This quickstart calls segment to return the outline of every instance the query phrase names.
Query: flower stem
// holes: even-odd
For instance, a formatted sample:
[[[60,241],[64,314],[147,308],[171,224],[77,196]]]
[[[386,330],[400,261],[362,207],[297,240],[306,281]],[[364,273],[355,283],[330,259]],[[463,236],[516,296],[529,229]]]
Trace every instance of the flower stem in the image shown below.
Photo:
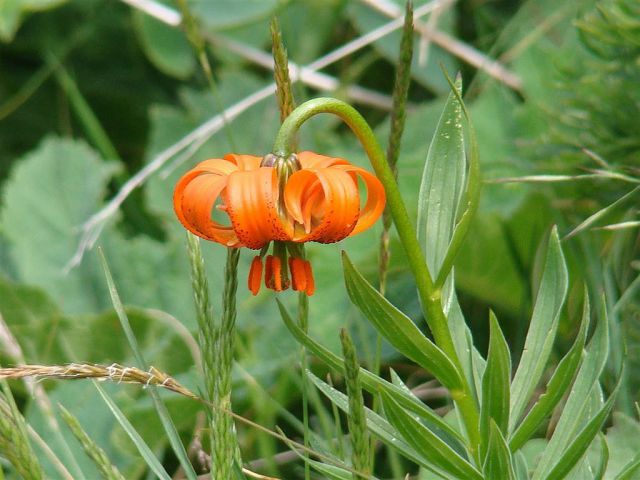
[[[442,305],[442,291],[436,287],[417,238],[414,227],[408,214],[392,170],[371,128],[363,117],[350,105],[337,99],[329,98],[318,98],[306,102],[298,107],[285,119],[274,142],[273,153],[280,156],[289,156],[296,135],[303,123],[314,116],[323,113],[333,114],[341,118],[355,134],[363,146],[377,177],[385,187],[387,204],[416,282],[419,296],[425,315],[426,320],[436,343],[451,360],[459,371],[463,372],[453,341]],[[479,417],[478,407],[472,395],[470,386],[465,381],[463,391],[451,392],[459,408],[470,442],[469,448],[476,457],[479,443],[478,421]]]

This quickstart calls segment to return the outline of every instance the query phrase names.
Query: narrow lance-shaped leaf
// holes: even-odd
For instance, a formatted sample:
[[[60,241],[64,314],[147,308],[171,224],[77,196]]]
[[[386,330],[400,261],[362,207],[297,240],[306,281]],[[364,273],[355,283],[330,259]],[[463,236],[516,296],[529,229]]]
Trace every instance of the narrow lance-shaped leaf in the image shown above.
[[[489,419],[488,445],[483,467],[483,472],[486,479],[512,480],[516,479],[513,465],[511,453],[500,428],[492,419]]]
[[[425,456],[425,452],[419,452],[410,445],[399,435],[397,430],[385,419],[370,409],[366,408],[365,412],[367,420],[367,426],[373,434],[389,447],[394,449],[400,453],[405,457],[442,477],[446,478],[447,472],[433,463]],[[307,371],[307,375],[321,392],[335,405],[345,413],[349,414],[348,397],[313,375],[311,372]],[[464,451],[460,444],[456,442],[456,446],[459,451]]]
[[[568,275],[556,228],[554,227],[550,235],[545,268],[539,289],[522,356],[512,383],[511,392],[511,431],[520,418],[530,399],[532,393],[541,378],[551,351],[555,338],[561,309],[564,302],[568,286]]]
[[[608,329],[608,321],[605,308],[606,303],[603,298],[602,303],[603,307],[600,318],[581,365],[553,434],[538,464],[534,479],[546,479],[547,474],[555,463],[558,456],[558,452],[563,451],[580,430],[592,417],[593,399],[601,397],[601,390],[598,380],[604,368],[608,355],[609,342]]]
[[[480,422],[481,441],[483,446],[483,452],[488,451],[490,440],[490,425],[494,423],[504,436],[507,432],[509,419],[509,413],[511,366],[511,360],[508,346],[494,313],[490,311],[490,341],[486,367],[482,383],[482,400]]]
[[[600,411],[589,421],[573,440],[568,448],[564,451],[560,457],[556,456],[557,460],[554,466],[549,473],[545,476],[545,480],[561,480],[567,476],[586,452],[593,440],[600,431],[605,421],[609,415],[614,404],[618,388],[616,388]]]
[[[363,276],[356,270],[347,255],[343,251],[343,262],[345,281],[348,294],[352,301],[379,332],[401,353],[432,373],[440,382],[451,390],[457,390],[462,388],[462,381],[457,370],[448,357],[431,341],[420,331],[410,319],[396,308],[365,280]]]
[[[610,452],[606,436],[600,431],[598,435],[600,442],[600,459],[597,470],[594,473],[594,480],[602,480],[604,477],[606,471],[610,456]]]
[[[479,480],[483,478],[480,472],[466,460],[459,455],[448,445],[406,411],[389,396],[383,393],[381,397],[385,413],[389,421],[400,433],[407,443],[418,451],[425,451],[428,459],[439,467],[447,472],[455,478],[467,479],[471,480],[475,479]]]
[[[418,200],[418,213],[417,226],[418,238],[426,258],[429,269],[433,275],[437,275],[451,240],[464,187],[466,164],[462,117],[462,107],[456,95],[453,91],[448,98],[438,124],[428,151],[422,177]],[[460,92],[462,87],[459,79],[454,86]]]
[[[462,436],[450,426],[436,413],[414,397],[406,394],[402,389],[373,374],[361,367],[360,372],[363,387],[371,393],[376,394],[381,391],[385,392],[406,409],[417,415],[433,428],[445,432],[449,436],[463,442]],[[336,355],[318,343],[310,337],[296,324],[280,301],[276,300],[285,325],[297,340],[322,361],[330,367],[338,371],[344,372],[344,362],[342,358]]]
[[[579,332],[571,348],[560,362],[548,383],[544,394],[542,394],[520,425],[516,429],[511,438],[509,443],[511,451],[515,452],[526,443],[550,414],[563,397],[570,386],[582,361],[586,335],[588,329],[590,312],[588,295],[585,287],[585,295],[582,320]]]

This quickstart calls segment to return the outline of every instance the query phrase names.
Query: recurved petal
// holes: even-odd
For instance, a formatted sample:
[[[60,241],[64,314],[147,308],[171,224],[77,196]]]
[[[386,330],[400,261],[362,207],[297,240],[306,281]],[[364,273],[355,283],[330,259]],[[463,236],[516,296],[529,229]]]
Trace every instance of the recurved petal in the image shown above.
[[[358,187],[351,173],[334,168],[329,168],[309,170],[301,170],[293,174],[289,179],[284,191],[286,207],[293,218],[299,223],[306,226],[311,225],[302,232],[296,232],[292,240],[298,242],[314,241],[325,243],[331,243],[339,241],[349,235],[357,223],[359,212],[359,202]]]
[[[197,167],[181,178],[176,186],[173,199],[175,214],[186,229],[203,238],[229,246],[239,246],[238,238],[230,226],[226,226],[212,220],[211,212],[221,192],[225,187],[227,182],[227,176],[210,173],[204,169],[199,171]]]
[[[309,151],[305,151],[297,153],[298,159],[304,169],[309,169],[326,168],[335,165],[351,165],[348,161],[344,159],[322,155]]]
[[[224,159],[233,163],[236,165],[238,170],[243,171],[255,170],[259,168],[262,158],[257,156],[242,154],[225,154]]]
[[[275,168],[262,167],[255,170],[233,172],[228,178],[227,187],[223,193],[228,214],[233,224],[233,228],[242,244],[248,248],[259,249],[272,240],[291,240],[293,229],[292,223],[285,218],[281,218],[277,208],[279,194]]]
[[[386,195],[383,185],[377,177],[366,170],[352,165],[346,166],[338,165],[333,168],[347,172],[352,172],[360,176],[364,182],[367,190],[367,200],[363,209],[360,213],[359,218],[355,227],[349,236],[355,235],[371,227],[378,219],[382,214],[384,210],[386,201]]]

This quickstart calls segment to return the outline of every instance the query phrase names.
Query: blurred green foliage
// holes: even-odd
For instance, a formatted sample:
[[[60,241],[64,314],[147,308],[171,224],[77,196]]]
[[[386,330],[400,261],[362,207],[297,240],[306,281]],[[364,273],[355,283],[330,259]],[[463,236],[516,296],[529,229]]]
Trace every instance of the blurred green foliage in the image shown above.
[[[220,44],[220,37],[269,53],[269,20],[277,14],[291,61],[304,65],[389,21],[366,2],[333,0],[229,1],[188,2],[207,40],[217,88],[212,94],[182,31],[114,0],[0,0],[0,315],[18,341],[29,363],[97,362],[130,364],[133,358],[115,317],[95,252],[89,250],[78,267],[66,269],[78,246],[84,222],[113,196],[125,181],[167,148],[213,116],[272,82],[271,73]],[[600,2],[507,1],[483,2],[468,0],[449,6],[437,21],[437,28],[480,52],[503,61],[523,82],[517,92],[476,69],[440,45],[429,44],[424,63],[424,44],[417,34],[407,122],[398,168],[401,191],[415,220],[421,172],[449,85],[439,70],[462,71],[469,92],[468,103],[479,138],[484,187],[482,206],[455,266],[461,306],[483,353],[489,344],[488,308],[495,310],[514,353],[521,350],[540,278],[546,238],[552,224],[558,224],[562,235],[636,186],[603,176],[563,183],[491,183],[498,178],[540,174],[578,175],[597,169],[638,179],[640,96],[640,9],[634,0],[604,0]],[[149,178],[103,226],[99,240],[148,361],[197,391],[194,360],[179,324],[196,331],[183,230],[173,216],[171,197],[175,180],[193,163],[232,151],[262,155],[269,150],[280,120],[274,96],[247,109],[176,165],[172,164]],[[564,242],[573,288],[559,328],[561,340],[555,359],[568,348],[579,325],[570,323],[582,302],[581,281],[587,282],[596,300],[605,286],[611,314],[613,351],[627,351],[628,372],[640,367],[640,330],[638,300],[638,227],[610,232],[587,230]],[[298,436],[298,425],[282,411],[300,409],[298,379],[290,365],[298,349],[281,322],[269,291],[253,299],[240,281],[235,408]],[[337,245],[310,246],[308,254],[315,268],[317,291],[310,303],[310,336],[337,351],[339,328],[350,327],[365,361],[373,357],[373,331],[349,302],[341,279],[339,253],[343,248],[365,276],[376,276],[378,229]],[[98,400],[93,386],[74,383],[46,383],[50,398],[71,410],[128,478],[142,478],[143,471],[128,439]],[[356,85],[387,95],[391,89],[400,32],[394,32],[323,70],[337,79],[340,87],[332,95],[348,98],[346,87]],[[300,147],[366,164],[365,156],[353,138],[335,120],[322,118],[311,121],[301,134]],[[622,388],[620,409],[608,434],[612,453],[605,479],[624,467],[626,441],[640,427],[632,418],[640,387],[638,376],[630,375]],[[138,390],[121,387],[111,390],[150,446],[160,452],[168,446],[149,398]],[[422,321],[414,287],[396,238],[392,240],[392,260],[387,297],[416,321]],[[16,383],[29,422],[64,459],[67,454],[37,406]],[[120,158],[105,158],[77,107],[78,96],[85,101]],[[182,398],[166,397],[184,438],[192,438],[198,407]],[[214,300],[220,297],[224,251],[216,244],[203,245]],[[240,430],[247,460],[284,447],[263,441],[255,430]],[[373,105],[358,105],[384,142],[389,128],[388,112]],[[402,360],[385,344],[383,359],[412,380],[424,374]],[[638,219],[633,204],[618,208],[598,225]],[[298,103],[320,93],[300,82],[295,87]],[[75,93],[55,74],[58,61],[79,89]],[[624,357],[620,353],[606,370],[608,389]],[[292,479],[297,467],[271,467],[271,472]],[[245,279],[250,256],[242,255],[239,278]],[[88,461],[77,459],[86,475],[96,474]],[[0,346],[1,364],[17,362]],[[284,294],[284,303],[293,304],[295,296]],[[50,464],[42,463],[48,475],[55,475]],[[525,449],[534,459],[536,444]],[[177,11],[174,1],[162,2]],[[256,378],[261,388],[246,379]]]

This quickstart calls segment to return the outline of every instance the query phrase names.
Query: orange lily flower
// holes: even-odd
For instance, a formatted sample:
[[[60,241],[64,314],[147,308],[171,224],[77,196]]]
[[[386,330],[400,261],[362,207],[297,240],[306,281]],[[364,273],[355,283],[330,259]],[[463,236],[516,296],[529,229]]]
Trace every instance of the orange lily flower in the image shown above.
[[[309,151],[285,158],[268,155],[263,158],[249,155],[226,154],[223,159],[212,159],[201,162],[183,176],[176,185],[173,201],[176,215],[186,229],[203,238],[231,247],[245,247],[262,251],[254,258],[249,272],[248,287],[254,295],[258,293],[262,277],[262,258],[266,253],[270,243],[274,242],[273,255],[267,255],[265,263],[265,287],[280,291],[288,288],[313,294],[315,287],[310,263],[305,258],[300,243],[312,241],[323,243],[333,243],[366,230],[373,225],[383,212],[385,204],[385,193],[382,184],[373,174],[342,159],[324,156]],[[367,190],[367,201],[361,209],[359,176]],[[211,217],[216,210],[223,212],[230,222],[224,224]]]

